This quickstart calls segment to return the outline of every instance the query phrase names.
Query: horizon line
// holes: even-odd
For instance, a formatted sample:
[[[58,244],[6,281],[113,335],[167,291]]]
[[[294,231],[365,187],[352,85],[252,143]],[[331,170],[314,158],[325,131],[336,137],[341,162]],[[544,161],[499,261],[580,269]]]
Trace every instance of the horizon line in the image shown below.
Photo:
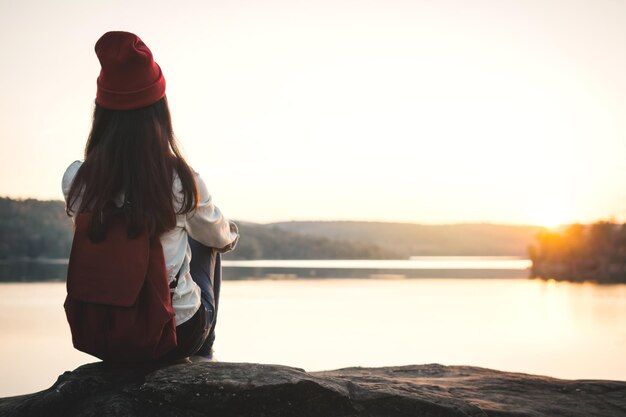
[[[617,216],[612,215],[598,218],[594,220],[585,222],[581,221],[567,222],[553,226],[543,225],[535,223],[509,222],[501,222],[490,220],[469,220],[445,222],[420,222],[407,220],[373,219],[348,219],[344,218],[324,219],[296,219],[265,221],[246,220],[239,218],[232,217],[231,220],[238,222],[261,225],[269,225],[278,223],[313,222],[324,222],[328,223],[332,222],[375,223],[404,224],[427,226],[451,226],[474,225],[512,226],[525,227],[536,227],[551,230],[556,230],[573,224],[590,225],[597,222],[612,222],[618,224],[626,223],[626,218],[622,219]],[[63,198],[43,198],[28,196],[23,196],[17,197],[9,195],[0,195],[0,199],[4,198],[16,201],[25,201],[30,200],[46,202],[60,202],[66,204]]]

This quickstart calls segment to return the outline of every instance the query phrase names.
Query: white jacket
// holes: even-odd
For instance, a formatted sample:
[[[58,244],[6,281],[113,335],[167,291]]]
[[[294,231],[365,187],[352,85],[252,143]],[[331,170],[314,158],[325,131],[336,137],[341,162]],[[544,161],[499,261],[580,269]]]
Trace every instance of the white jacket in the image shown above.
[[[191,259],[191,250],[188,243],[188,234],[194,239],[207,246],[215,248],[222,252],[227,252],[234,249],[239,238],[236,224],[226,219],[217,206],[213,205],[211,197],[203,180],[198,173],[194,171],[196,183],[198,187],[199,199],[198,206],[194,212],[177,216],[177,222],[174,228],[164,233],[160,238],[163,249],[168,277],[170,284],[180,269],[180,276],[176,288],[172,290],[172,303],[176,316],[176,322],[177,326],[190,319],[200,306],[201,300],[199,287],[193,280],[189,272],[189,263]],[[70,188],[76,174],[83,161],[78,160],[70,164],[63,175],[62,188],[66,203]],[[174,208],[178,212],[182,198],[182,184],[176,173],[173,186],[174,200]],[[120,208],[125,200],[122,192],[116,199],[116,203]],[[80,196],[73,207],[77,209],[80,204]]]

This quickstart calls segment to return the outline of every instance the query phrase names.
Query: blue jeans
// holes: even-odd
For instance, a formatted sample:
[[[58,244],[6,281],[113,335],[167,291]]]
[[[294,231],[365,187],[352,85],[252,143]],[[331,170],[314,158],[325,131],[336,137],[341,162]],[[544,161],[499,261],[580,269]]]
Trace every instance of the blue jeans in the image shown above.
[[[209,325],[209,332],[207,337],[201,347],[195,354],[198,355],[207,356],[212,354],[212,348],[215,338],[215,329],[219,300],[221,281],[221,254],[213,248],[205,246],[189,236],[188,239],[192,254],[190,265],[190,273],[194,281],[200,287],[201,293],[201,303],[206,308],[207,322]]]

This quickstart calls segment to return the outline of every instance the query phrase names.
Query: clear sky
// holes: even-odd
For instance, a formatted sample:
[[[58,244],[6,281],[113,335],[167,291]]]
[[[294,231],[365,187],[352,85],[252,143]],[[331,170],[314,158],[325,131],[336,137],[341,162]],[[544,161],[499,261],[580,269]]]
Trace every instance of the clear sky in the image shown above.
[[[552,224],[613,218],[626,220],[626,2],[616,0],[422,1],[417,0],[205,1],[0,1],[0,145],[0,196],[61,199],[60,180],[67,165],[82,156],[93,108],[99,64],[93,49],[98,37],[111,29],[137,33],[151,49],[165,76],[175,130],[191,165],[204,177],[217,205],[231,218],[253,221],[333,219],[404,221],[423,223],[475,222]]]

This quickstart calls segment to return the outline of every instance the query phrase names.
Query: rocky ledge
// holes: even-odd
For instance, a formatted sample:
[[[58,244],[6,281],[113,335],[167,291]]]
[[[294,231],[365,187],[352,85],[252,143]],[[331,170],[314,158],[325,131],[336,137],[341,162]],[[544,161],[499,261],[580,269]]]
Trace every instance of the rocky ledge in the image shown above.
[[[0,399],[0,416],[151,416],[256,416],[304,417],[375,416],[385,417],[404,416],[499,416],[561,416],[576,417],[609,416],[613,417],[626,416],[626,381],[582,380],[566,380],[520,373],[503,372],[479,367],[431,364],[376,368],[353,367],[321,372],[306,372],[302,369],[284,366],[247,363],[192,363],[172,365],[159,369],[111,369],[100,363],[91,363],[61,375],[51,388],[37,393]]]

